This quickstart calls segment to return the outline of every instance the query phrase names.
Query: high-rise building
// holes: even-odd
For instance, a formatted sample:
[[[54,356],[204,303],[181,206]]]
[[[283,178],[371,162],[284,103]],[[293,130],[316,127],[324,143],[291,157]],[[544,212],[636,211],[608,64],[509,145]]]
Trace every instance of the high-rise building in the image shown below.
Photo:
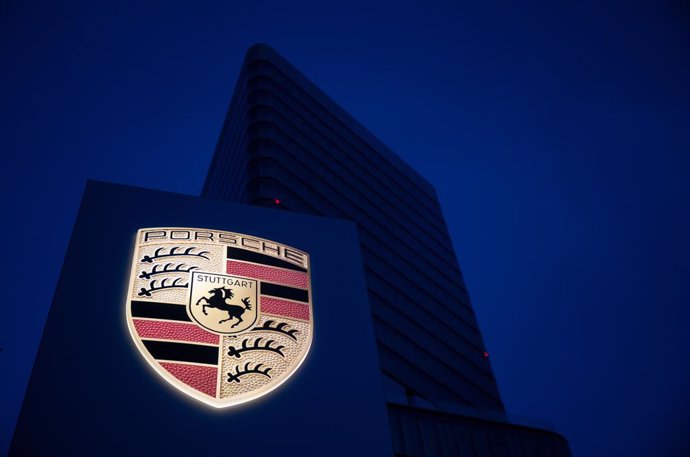
[[[394,449],[398,455],[569,455],[567,441],[551,430],[509,418],[505,410],[434,188],[269,46],[256,45],[248,51],[203,189],[205,197],[350,220],[357,222],[382,376],[385,389]],[[343,325],[357,325],[347,321],[347,310],[343,310]]]

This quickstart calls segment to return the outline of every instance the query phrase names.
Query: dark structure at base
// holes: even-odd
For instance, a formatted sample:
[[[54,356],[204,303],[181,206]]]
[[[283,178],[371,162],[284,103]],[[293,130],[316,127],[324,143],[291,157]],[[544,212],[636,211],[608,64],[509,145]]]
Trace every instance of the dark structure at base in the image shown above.
[[[552,431],[517,425],[507,417],[438,201],[433,187],[272,49],[259,44],[248,51],[202,194],[211,198],[357,221],[380,365],[389,406],[389,417],[396,454],[409,456],[436,455],[529,455],[570,456],[567,441]]]
[[[395,456],[492,456],[557,457],[570,455],[567,441],[559,434],[535,427],[524,425],[498,417],[492,419],[484,415],[477,415],[470,411],[462,413],[436,410],[392,403],[388,403],[388,409]]]

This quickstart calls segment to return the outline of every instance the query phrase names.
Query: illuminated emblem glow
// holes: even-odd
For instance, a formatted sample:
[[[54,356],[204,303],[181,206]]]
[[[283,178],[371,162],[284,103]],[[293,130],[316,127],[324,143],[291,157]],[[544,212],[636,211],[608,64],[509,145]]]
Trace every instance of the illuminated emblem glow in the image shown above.
[[[306,357],[312,341],[313,327],[309,263],[309,254],[273,241],[243,234],[195,228],[145,228],[138,231],[126,304],[126,320],[133,340],[144,358],[162,378],[186,394],[209,405],[220,408],[243,403],[264,395],[275,389],[294,374]]]

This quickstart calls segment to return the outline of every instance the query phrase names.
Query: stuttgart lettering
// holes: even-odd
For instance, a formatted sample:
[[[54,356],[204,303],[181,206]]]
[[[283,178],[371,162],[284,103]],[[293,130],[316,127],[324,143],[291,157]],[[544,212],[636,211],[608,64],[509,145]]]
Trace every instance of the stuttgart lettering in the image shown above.
[[[253,288],[253,282],[248,281],[230,277],[224,277],[212,275],[199,274],[194,276],[197,282],[201,282],[215,284],[220,284],[229,286],[233,286],[249,288]]]

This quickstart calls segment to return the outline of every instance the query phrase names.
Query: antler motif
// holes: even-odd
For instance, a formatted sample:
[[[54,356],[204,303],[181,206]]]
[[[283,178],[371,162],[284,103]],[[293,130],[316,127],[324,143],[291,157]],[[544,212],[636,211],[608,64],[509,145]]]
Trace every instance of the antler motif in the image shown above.
[[[156,292],[161,290],[173,288],[187,288],[189,284],[179,284],[178,282],[183,280],[183,278],[177,278],[170,284],[166,284],[169,278],[164,278],[161,282],[159,286],[156,285],[157,280],[152,280],[149,285],[149,289],[141,288],[137,296],[145,296],[150,297],[152,292]]]
[[[276,353],[283,357],[285,357],[282,351],[286,346],[279,346],[275,347],[272,345],[276,342],[273,340],[268,340],[263,347],[260,343],[263,338],[259,337],[254,341],[252,346],[247,346],[248,339],[243,340],[241,347],[237,349],[233,346],[229,346],[228,355],[231,356],[235,356],[236,358],[240,358],[243,352],[252,351],[258,350],[269,351]]]
[[[228,377],[227,381],[230,382],[234,381],[240,383],[240,377],[248,374],[259,374],[271,378],[268,372],[273,369],[269,367],[262,370],[261,367],[264,365],[261,363],[257,364],[254,368],[249,368],[250,362],[247,362],[242,370],[238,364],[235,369],[235,373],[227,373]]]
[[[254,327],[251,331],[264,331],[275,332],[283,334],[297,341],[295,334],[300,332],[296,329],[285,330],[287,329],[285,328],[290,326],[286,323],[282,322],[274,326],[273,325],[276,321],[272,320],[268,320],[260,327]]]
[[[198,249],[193,246],[186,249],[182,252],[176,252],[181,247],[174,247],[170,248],[170,252],[166,254],[161,254],[165,248],[163,247],[159,248],[154,252],[153,256],[145,255],[141,260],[141,262],[151,263],[155,260],[161,258],[176,256],[192,256],[201,257],[205,259],[210,260],[211,259],[205,255],[211,253],[208,251],[202,251],[198,253],[192,253],[193,250]]]
[[[162,268],[158,268],[162,265],[154,265],[152,271],[148,272],[144,270],[138,277],[144,279],[149,279],[155,275],[169,273],[184,273],[199,268],[196,266],[192,266],[187,269],[182,268],[187,265],[183,263],[172,268],[173,263],[166,263]]]

